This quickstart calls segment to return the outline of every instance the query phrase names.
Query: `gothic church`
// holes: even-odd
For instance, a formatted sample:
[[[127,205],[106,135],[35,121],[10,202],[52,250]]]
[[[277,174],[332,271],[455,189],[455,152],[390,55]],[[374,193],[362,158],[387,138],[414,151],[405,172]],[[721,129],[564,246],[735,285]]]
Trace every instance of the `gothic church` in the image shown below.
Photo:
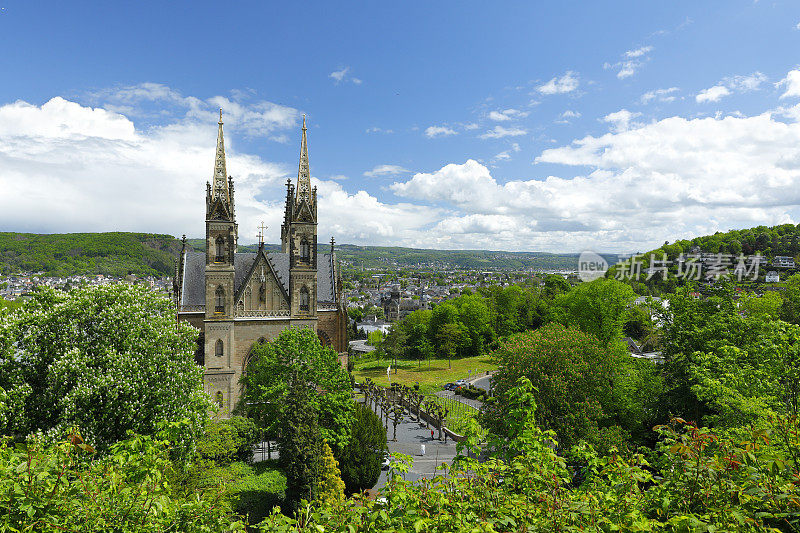
[[[329,253],[318,253],[317,233],[317,194],[310,181],[306,124],[303,118],[300,160],[296,187],[288,179],[280,252],[266,252],[262,238],[256,253],[241,253],[237,251],[238,226],[236,222],[233,179],[227,175],[221,111],[212,184],[206,183],[206,252],[194,252],[186,249],[186,243],[178,261],[174,281],[174,291],[179,321],[188,322],[201,331],[198,361],[205,367],[205,390],[220,406],[222,416],[228,416],[238,400],[240,393],[239,379],[246,370],[253,345],[274,339],[282,330],[291,327],[310,327],[316,331],[322,343],[341,353],[346,351],[347,317],[342,296],[342,285],[332,238]]]

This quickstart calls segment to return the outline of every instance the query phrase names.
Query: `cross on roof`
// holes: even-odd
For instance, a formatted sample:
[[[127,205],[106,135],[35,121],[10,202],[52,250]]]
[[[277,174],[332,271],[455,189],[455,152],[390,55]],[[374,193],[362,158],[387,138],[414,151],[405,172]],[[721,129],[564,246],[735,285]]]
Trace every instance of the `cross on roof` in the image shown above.
[[[259,231],[257,234],[259,241],[259,245],[262,245],[264,242],[264,234],[265,230],[269,227],[264,225],[263,220],[260,225],[259,227],[258,225]]]

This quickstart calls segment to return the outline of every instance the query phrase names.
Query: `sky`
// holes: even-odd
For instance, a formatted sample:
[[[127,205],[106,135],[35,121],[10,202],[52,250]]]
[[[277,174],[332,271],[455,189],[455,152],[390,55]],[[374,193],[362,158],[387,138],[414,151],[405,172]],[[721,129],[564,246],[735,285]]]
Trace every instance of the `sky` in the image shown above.
[[[445,249],[630,253],[653,249],[663,242],[760,225],[800,223],[800,2],[790,1],[423,2],[39,2],[0,0],[0,177],[0,230],[47,233],[118,231],[204,236],[205,184],[212,176],[219,107],[223,109],[228,172],[234,177],[240,244],[255,243],[258,224],[266,223],[266,242],[278,242],[287,177],[296,180],[303,113],[307,116],[310,168],[319,196],[319,241]]]

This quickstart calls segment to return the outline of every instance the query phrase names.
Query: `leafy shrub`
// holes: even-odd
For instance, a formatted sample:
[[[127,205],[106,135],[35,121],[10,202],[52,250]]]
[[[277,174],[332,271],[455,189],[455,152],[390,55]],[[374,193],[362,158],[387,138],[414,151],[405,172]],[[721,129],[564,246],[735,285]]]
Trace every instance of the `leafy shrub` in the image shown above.
[[[199,440],[197,446],[197,451],[202,458],[211,460],[220,465],[225,465],[235,461],[248,462],[252,461],[254,445],[259,441],[259,432],[254,423],[251,419],[239,416],[234,416],[229,419],[210,421],[206,426],[204,434]]]
[[[236,512],[247,518],[247,523],[256,524],[271,513],[274,506],[284,506],[287,486],[286,477],[277,465],[276,461],[264,461],[251,466],[241,462],[232,463],[226,470],[225,474],[233,480],[229,488],[229,496],[231,504]]]

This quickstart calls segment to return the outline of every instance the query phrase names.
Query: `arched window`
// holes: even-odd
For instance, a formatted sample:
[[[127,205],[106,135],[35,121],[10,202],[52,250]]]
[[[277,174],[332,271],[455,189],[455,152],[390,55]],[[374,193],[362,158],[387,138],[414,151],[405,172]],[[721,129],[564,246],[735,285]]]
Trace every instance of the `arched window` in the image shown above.
[[[222,392],[218,391],[215,396],[215,400],[219,408],[223,407],[224,400],[224,396]]]
[[[221,235],[216,238],[216,247],[215,262],[225,262],[225,244],[224,239]]]
[[[309,292],[306,286],[301,288],[300,295],[300,311],[309,311]]]
[[[303,238],[300,245],[300,250],[301,260],[305,262],[310,262],[310,246],[308,240],[305,238]]]
[[[224,353],[224,345],[222,340],[221,339],[216,341],[215,350],[215,355],[218,357],[222,357]]]
[[[215,293],[215,313],[225,313],[225,292],[222,286],[218,286]]]

